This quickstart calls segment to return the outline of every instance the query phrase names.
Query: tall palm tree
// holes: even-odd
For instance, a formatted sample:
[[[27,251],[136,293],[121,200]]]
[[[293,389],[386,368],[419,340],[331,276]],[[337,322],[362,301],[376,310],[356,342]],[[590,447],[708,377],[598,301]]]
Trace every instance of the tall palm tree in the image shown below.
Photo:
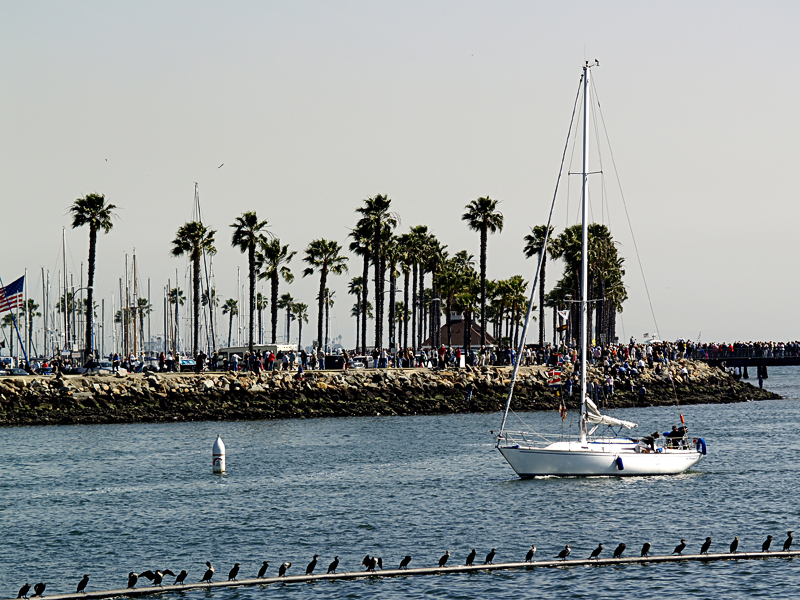
[[[348,294],[356,296],[357,300],[355,306],[357,311],[351,316],[354,316],[356,320],[356,333],[355,344],[356,352],[360,347],[359,341],[360,325],[360,319],[362,304],[363,281],[364,281],[362,276],[357,276],[352,278],[348,285]]]
[[[91,308],[93,304],[93,291],[96,262],[96,246],[98,230],[108,234],[113,227],[112,219],[115,215],[113,211],[117,208],[114,204],[106,203],[104,195],[100,194],[90,194],[84,197],[76,199],[68,210],[72,216],[72,229],[85,225],[89,225],[89,249],[87,295],[88,302],[86,313],[85,350],[87,355],[93,352],[92,342],[93,322],[93,316]]]
[[[304,303],[295,303],[293,306],[293,312],[298,322],[298,351],[302,351],[302,331],[303,323],[309,323],[308,314],[308,305]]]
[[[499,201],[486,196],[472,201],[465,207],[466,211],[462,216],[462,220],[467,222],[469,228],[480,233],[480,273],[481,295],[480,299],[481,321],[481,345],[485,345],[486,337],[485,329],[486,323],[486,264],[488,233],[494,233],[502,231],[504,219],[503,214],[496,210]]]
[[[199,344],[200,281],[200,260],[203,253],[215,254],[214,238],[216,231],[207,227],[197,220],[186,223],[178,229],[176,236],[172,243],[171,254],[177,257],[185,254],[189,255],[192,265],[193,303],[193,355],[197,356]]]
[[[138,315],[140,336],[143,341],[144,339],[144,317],[148,315],[152,312],[152,306],[146,298],[136,298],[136,305],[134,309]]]
[[[292,319],[292,314],[294,303],[294,297],[289,293],[284,293],[280,298],[278,302],[278,308],[286,310],[286,334],[285,343],[288,344],[290,337],[290,323]]]
[[[26,303],[22,304],[21,309],[22,313],[27,317],[26,322],[26,342],[28,349],[28,354],[31,355],[31,345],[33,334],[33,323],[34,317],[38,317],[42,314],[37,311],[40,306],[32,298],[28,298]]]
[[[289,245],[281,245],[279,238],[259,239],[259,248],[256,256],[259,267],[259,278],[269,280],[271,285],[271,343],[275,344],[276,340],[278,309],[279,280],[282,278],[286,283],[290,283],[294,280],[294,276],[288,266],[297,251],[289,251]]]
[[[361,308],[359,312],[361,319],[361,352],[366,355],[367,347],[366,337],[367,319],[365,307],[368,301],[369,275],[369,267],[371,256],[371,226],[367,218],[363,218],[358,221],[355,228],[348,235],[352,240],[349,246],[349,250],[362,258],[363,269],[361,279],[361,288],[360,302]]]
[[[173,342],[174,350],[177,351],[177,341],[179,337],[180,328],[179,325],[179,306],[183,306],[185,303],[185,296],[183,291],[178,287],[169,289],[168,298],[169,305],[174,305],[175,325],[175,334],[173,337]]]
[[[303,277],[314,274],[315,272],[319,273],[320,279],[318,298],[318,340],[321,346],[324,342],[323,337],[323,312],[326,293],[328,274],[338,275],[347,272],[347,257],[340,255],[342,248],[336,241],[321,238],[310,242],[305,251],[303,261],[309,265],[303,272]]]
[[[423,339],[422,335],[424,306],[423,300],[424,290],[424,271],[423,266],[427,250],[427,246],[429,238],[428,226],[420,225],[411,228],[408,234],[404,238],[407,250],[411,258],[412,278],[412,345],[417,348],[421,347]]]
[[[263,337],[262,314],[263,310],[267,305],[267,300],[265,296],[259,291],[256,296],[256,309],[258,317],[259,344],[263,344]]]
[[[404,278],[404,286],[403,313],[402,318],[403,324],[403,348],[408,348],[408,334],[410,313],[409,310],[410,305],[409,300],[409,281],[413,260],[412,252],[410,248],[411,244],[411,239],[410,234],[402,234],[398,239],[397,244],[400,260],[400,265]],[[412,345],[413,343],[413,334],[412,336]]]
[[[390,238],[393,229],[397,226],[399,219],[396,213],[390,212],[391,199],[384,195],[378,195],[364,200],[364,206],[357,208],[357,212],[362,215],[361,224],[366,225],[370,233],[371,243],[370,253],[374,268],[375,294],[375,348],[383,347],[384,283],[385,260],[384,245]]]
[[[550,254],[549,250],[545,250],[545,238],[547,238],[548,247],[552,240],[553,230],[553,226],[548,227],[544,225],[538,225],[531,228],[531,233],[525,236],[525,242],[524,253],[527,259],[534,256],[541,257],[542,252],[545,251],[545,257],[541,261],[541,268],[539,274],[539,346],[544,347],[544,334],[545,326],[544,319],[545,297],[545,276],[547,259]]]
[[[223,315],[229,314],[229,330],[228,343],[227,345],[230,349],[232,334],[232,321],[234,316],[238,315],[238,301],[232,298],[225,301],[223,305],[222,310]]]
[[[243,253],[247,252],[248,258],[249,302],[249,326],[248,349],[252,354],[254,342],[255,308],[256,294],[255,290],[256,272],[256,249],[259,244],[259,240],[265,237],[265,230],[268,224],[266,220],[260,222],[255,211],[246,211],[231,224],[233,231],[231,242],[232,247],[238,248]]]

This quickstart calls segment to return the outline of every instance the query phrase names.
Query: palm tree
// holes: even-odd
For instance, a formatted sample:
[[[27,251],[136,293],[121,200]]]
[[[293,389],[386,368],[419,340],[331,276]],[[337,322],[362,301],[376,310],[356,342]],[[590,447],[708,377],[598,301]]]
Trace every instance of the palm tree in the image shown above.
[[[89,225],[89,247],[88,270],[86,323],[85,342],[85,351],[87,355],[93,351],[92,345],[93,317],[91,308],[93,304],[93,291],[96,261],[96,246],[98,229],[108,234],[113,227],[112,217],[117,216],[112,212],[117,207],[113,204],[105,202],[105,197],[101,194],[90,194],[82,198],[77,198],[69,208],[72,218],[72,229],[85,225]]]
[[[259,291],[256,296],[256,309],[258,317],[259,344],[263,344],[263,337],[262,314],[263,310],[267,305],[267,300],[265,296]]]
[[[329,333],[329,310],[333,307],[334,303],[335,292],[330,290],[331,289],[327,288],[325,290],[325,342],[324,347],[328,348],[328,343],[330,338]]]
[[[348,286],[348,294],[357,296],[357,301],[355,305],[356,309],[355,313],[351,316],[354,316],[356,320],[356,328],[355,347],[357,352],[360,347],[359,340],[360,319],[362,303],[362,294],[364,286],[363,283],[363,277],[358,276],[351,279]]]
[[[298,351],[302,351],[302,331],[303,323],[308,323],[308,305],[304,303],[295,303],[293,306],[293,311],[298,323]]]
[[[418,349],[422,343],[422,316],[424,309],[422,300],[424,288],[424,272],[422,268],[422,262],[424,258],[429,235],[427,226],[420,225],[411,228],[410,232],[401,238],[403,240],[411,262],[412,274],[412,345]],[[419,327],[417,327],[417,320],[419,316]],[[408,302],[407,296],[404,301]]]
[[[305,250],[303,261],[309,265],[303,272],[304,277],[318,272],[320,277],[320,283],[318,297],[318,341],[323,345],[323,305],[326,296],[327,278],[329,274],[339,275],[347,271],[347,257],[341,255],[342,246],[334,241],[320,238],[311,242]]]
[[[146,298],[137,298],[136,303],[135,310],[138,316],[139,320],[139,330],[141,335],[141,339],[144,340],[144,317],[152,312],[152,306]]]
[[[286,334],[285,343],[288,344],[290,336],[290,323],[292,319],[292,312],[294,303],[294,299],[290,293],[284,293],[278,302],[278,308],[282,309],[286,309]]]
[[[230,225],[234,229],[231,242],[232,247],[238,248],[243,253],[248,253],[249,305],[249,331],[248,348],[251,353],[253,352],[254,338],[255,296],[256,266],[256,249],[260,239],[265,237],[264,231],[268,224],[266,220],[260,222],[255,211],[246,211]]]
[[[391,200],[386,195],[379,195],[364,200],[364,205],[355,210],[363,216],[359,224],[364,225],[370,233],[371,243],[370,254],[374,265],[376,327],[375,334],[375,348],[383,347],[382,339],[383,325],[385,255],[383,249],[385,244],[391,236],[391,232],[397,225],[399,221],[397,214],[389,211]]]
[[[260,239],[257,260],[260,271],[258,275],[260,279],[268,279],[271,284],[271,343],[276,344],[278,305],[279,281],[282,277],[286,283],[291,283],[295,278],[287,265],[295,255],[295,251],[289,251],[289,245],[281,245],[279,238]]]
[[[365,307],[368,301],[369,267],[371,255],[371,226],[367,218],[361,218],[354,229],[347,235],[353,240],[349,245],[349,250],[358,256],[362,257],[363,269],[361,278],[362,282],[362,287],[360,299],[361,308],[360,312],[361,320],[361,352],[365,355],[367,350],[366,333],[367,320],[366,316]]]
[[[541,268],[539,274],[539,346],[544,347],[544,334],[545,326],[544,319],[545,297],[545,275],[547,258],[550,254],[549,250],[545,250],[545,241],[550,242],[553,234],[553,230],[552,226],[548,227],[544,225],[538,225],[531,228],[531,233],[525,236],[525,242],[524,253],[527,259],[536,256],[541,257],[542,252],[545,251],[545,256],[541,261]]]
[[[189,255],[193,268],[193,274],[192,278],[193,288],[193,355],[197,356],[199,343],[200,281],[200,260],[203,253],[215,254],[214,238],[216,231],[205,226],[200,221],[192,221],[186,223],[178,229],[176,236],[172,243],[172,255],[177,257],[185,254]]]
[[[210,290],[203,290],[201,297],[201,303],[204,308],[210,305],[210,318],[212,338],[214,347],[216,347],[217,342],[216,339],[216,310],[219,305],[219,298],[217,297],[215,288],[211,288]]]
[[[177,342],[179,338],[180,327],[179,326],[179,306],[183,306],[185,303],[185,296],[183,291],[178,287],[169,289],[168,300],[170,305],[174,304],[175,322],[175,334],[173,337],[173,341],[174,351],[177,351]]]
[[[28,298],[27,303],[23,303],[21,307],[21,312],[27,317],[26,324],[26,342],[28,349],[29,356],[31,352],[31,346],[33,327],[33,323],[34,317],[38,317],[42,314],[37,311],[40,306],[32,298]]]
[[[10,340],[10,356],[14,356],[14,342],[16,330],[15,324],[15,320],[13,316],[13,311],[12,311],[2,317],[0,324],[2,328],[10,330],[10,335],[8,336]]]
[[[480,272],[481,294],[480,302],[481,312],[481,345],[485,345],[486,337],[485,329],[486,321],[486,264],[488,233],[494,233],[502,231],[503,225],[503,214],[496,210],[499,201],[486,196],[472,201],[465,207],[467,211],[462,215],[462,220],[467,222],[469,228],[480,233]]]
[[[227,345],[230,349],[232,334],[232,321],[234,316],[238,315],[238,301],[232,298],[225,301],[223,305],[222,310],[223,315],[229,314],[229,330],[228,343]]]

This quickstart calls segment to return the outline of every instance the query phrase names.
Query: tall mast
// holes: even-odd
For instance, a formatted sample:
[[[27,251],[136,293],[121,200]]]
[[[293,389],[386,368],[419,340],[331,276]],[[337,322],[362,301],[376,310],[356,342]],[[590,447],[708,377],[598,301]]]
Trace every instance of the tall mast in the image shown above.
[[[580,316],[580,389],[581,396],[580,437],[581,443],[586,443],[587,439],[586,404],[587,348],[588,301],[587,297],[588,277],[588,168],[589,154],[588,135],[589,103],[590,87],[589,83],[591,66],[587,61],[584,67],[583,126],[582,193],[582,205],[581,209],[582,219],[581,281]]]
[[[67,309],[67,276],[66,267],[65,244],[65,228],[62,226],[62,260],[63,276],[64,292],[62,308],[64,315],[64,344],[61,351],[65,350],[69,342],[69,319]]]

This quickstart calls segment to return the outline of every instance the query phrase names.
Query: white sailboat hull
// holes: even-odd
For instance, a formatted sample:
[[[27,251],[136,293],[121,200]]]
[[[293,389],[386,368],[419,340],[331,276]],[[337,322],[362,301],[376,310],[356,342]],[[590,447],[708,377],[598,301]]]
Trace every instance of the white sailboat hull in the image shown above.
[[[593,442],[582,444],[578,442],[558,442],[545,447],[522,447],[515,445],[506,446],[498,445],[499,450],[517,474],[523,478],[542,476],[643,476],[666,475],[682,473],[697,464],[704,456],[698,451],[685,449],[671,449],[663,448],[661,452],[647,453],[636,453],[634,444],[624,444]]]

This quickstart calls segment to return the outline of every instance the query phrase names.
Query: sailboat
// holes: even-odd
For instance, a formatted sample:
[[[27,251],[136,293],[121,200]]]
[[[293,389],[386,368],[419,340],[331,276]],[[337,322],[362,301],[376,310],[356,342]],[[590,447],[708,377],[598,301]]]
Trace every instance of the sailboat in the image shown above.
[[[648,436],[641,440],[623,435],[623,429],[629,431],[637,427],[636,423],[602,414],[587,394],[588,252],[588,212],[587,207],[589,164],[588,132],[590,81],[591,69],[600,63],[587,63],[583,67],[582,85],[583,89],[582,229],[580,321],[580,393],[581,403],[579,423],[580,435],[578,440],[556,441],[534,432],[506,430],[506,425],[519,365],[514,367],[506,406],[500,431],[497,435],[496,447],[521,479],[542,476],[646,476],[676,474],[684,472],[698,463],[707,451],[703,438],[689,439],[683,414],[681,420],[680,437],[666,437]],[[522,335],[523,344],[530,318],[533,299],[532,295]],[[540,254],[539,274],[546,253],[544,249]]]

